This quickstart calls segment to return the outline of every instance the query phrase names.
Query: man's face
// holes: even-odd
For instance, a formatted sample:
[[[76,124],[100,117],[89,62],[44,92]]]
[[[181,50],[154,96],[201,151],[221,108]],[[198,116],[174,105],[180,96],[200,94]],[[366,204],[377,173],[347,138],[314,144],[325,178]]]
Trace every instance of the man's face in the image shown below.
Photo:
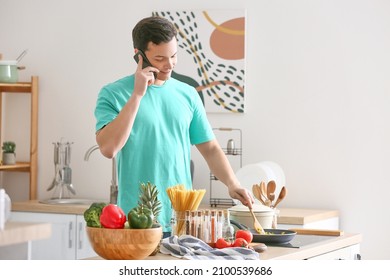
[[[157,76],[157,80],[165,81],[170,78],[172,72],[177,62],[177,41],[174,37],[170,42],[166,43],[161,43],[158,45],[149,42],[147,50],[145,50],[145,54],[152,65],[160,71]]]

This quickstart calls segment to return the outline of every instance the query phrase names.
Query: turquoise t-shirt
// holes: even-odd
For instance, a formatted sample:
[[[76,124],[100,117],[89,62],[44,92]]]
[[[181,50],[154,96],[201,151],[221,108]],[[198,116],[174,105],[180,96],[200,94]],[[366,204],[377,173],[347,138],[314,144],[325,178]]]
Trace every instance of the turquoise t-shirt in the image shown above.
[[[172,210],[170,201],[165,188],[179,184],[184,184],[187,189],[192,189],[192,184],[190,171],[191,145],[207,142],[215,137],[206,115],[201,99],[194,88],[171,77],[161,86],[153,85],[149,86],[145,95],[142,99],[129,139],[116,157],[117,163],[119,192],[118,197],[118,204],[127,214],[138,202],[140,184],[150,182],[156,185],[159,191],[159,198],[163,206],[159,216],[159,220],[164,232],[171,230],[170,222]],[[132,94],[134,86],[134,75],[121,79],[102,88],[99,94],[95,110],[96,124],[96,130],[99,130],[115,119]]]

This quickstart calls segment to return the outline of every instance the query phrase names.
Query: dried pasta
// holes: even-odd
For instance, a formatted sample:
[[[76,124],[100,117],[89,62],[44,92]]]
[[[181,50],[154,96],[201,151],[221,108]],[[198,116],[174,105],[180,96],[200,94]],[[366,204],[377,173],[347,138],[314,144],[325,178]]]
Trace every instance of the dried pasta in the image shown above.
[[[197,210],[206,192],[206,189],[189,190],[185,189],[185,185],[180,184],[167,188],[166,191],[171,202],[173,209],[178,213],[183,213],[187,210],[193,211]],[[177,219],[177,232],[181,232],[181,231],[184,226],[184,219]]]

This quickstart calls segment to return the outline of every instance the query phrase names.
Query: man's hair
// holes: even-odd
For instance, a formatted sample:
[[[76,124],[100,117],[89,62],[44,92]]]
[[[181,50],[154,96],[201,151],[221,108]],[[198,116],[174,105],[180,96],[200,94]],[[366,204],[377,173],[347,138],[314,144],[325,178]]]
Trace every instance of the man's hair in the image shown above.
[[[157,45],[161,43],[167,43],[171,41],[174,37],[177,38],[177,31],[175,27],[171,22],[164,18],[156,16],[152,16],[143,19],[137,23],[132,32],[133,44],[134,48],[140,49],[140,50],[144,51],[148,48],[148,43],[151,42]]]

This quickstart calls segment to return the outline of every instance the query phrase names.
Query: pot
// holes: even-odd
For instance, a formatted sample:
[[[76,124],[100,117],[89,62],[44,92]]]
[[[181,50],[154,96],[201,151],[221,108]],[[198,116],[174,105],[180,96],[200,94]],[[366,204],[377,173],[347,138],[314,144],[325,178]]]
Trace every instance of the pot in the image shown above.
[[[17,64],[17,60],[0,60],[0,82],[5,83],[14,83],[18,82],[18,69],[23,69],[22,67],[18,67]]]
[[[16,162],[16,154],[14,153],[4,153],[3,151],[2,158],[2,164],[7,165],[14,165]]]
[[[242,205],[236,205],[236,206],[229,208],[230,219],[246,226],[249,228],[253,228],[253,219],[251,214],[249,210],[246,206]],[[272,228],[272,223],[274,214],[274,210],[272,208],[265,206],[261,204],[253,204],[252,208],[255,215],[257,219],[265,230],[267,228]]]

